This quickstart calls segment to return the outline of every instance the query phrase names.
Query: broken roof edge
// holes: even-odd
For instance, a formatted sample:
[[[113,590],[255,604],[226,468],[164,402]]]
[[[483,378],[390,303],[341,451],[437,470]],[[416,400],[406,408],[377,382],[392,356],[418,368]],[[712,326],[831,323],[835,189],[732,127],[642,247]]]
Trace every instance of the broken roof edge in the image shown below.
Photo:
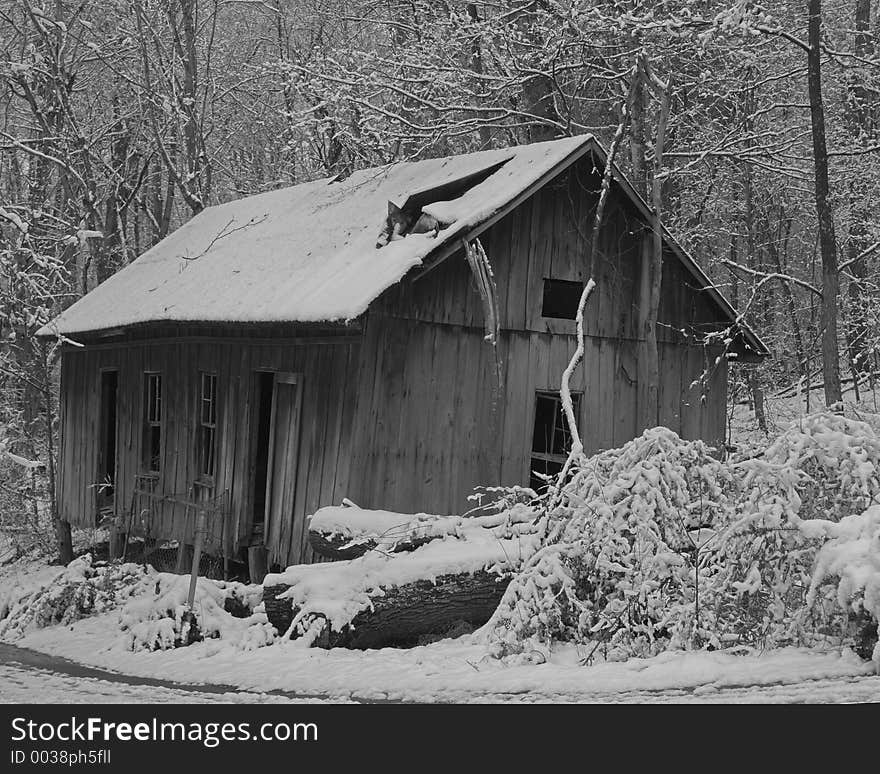
[[[569,154],[506,204],[479,223],[473,225],[463,234],[458,234],[456,239],[441,244],[424,258],[415,278],[420,278],[461,249],[464,243],[477,237],[511,212],[558,175],[565,171],[589,152],[594,153],[603,166],[607,163],[607,151],[593,134],[584,134],[582,142]],[[665,225],[661,224],[663,240],[700,285],[700,290],[706,291],[736,329],[735,334],[741,336],[749,353],[740,353],[736,359],[745,362],[759,361],[770,354],[769,349],[710,279],[700,265],[675,239]],[[645,200],[638,192],[617,164],[612,164],[612,178],[618,183],[644,219],[647,227],[653,230],[653,213]]]

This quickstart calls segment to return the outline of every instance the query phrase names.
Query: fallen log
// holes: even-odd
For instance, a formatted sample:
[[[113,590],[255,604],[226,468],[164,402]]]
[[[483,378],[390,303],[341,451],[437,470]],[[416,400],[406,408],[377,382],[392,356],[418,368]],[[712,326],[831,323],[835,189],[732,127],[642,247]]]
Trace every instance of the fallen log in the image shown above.
[[[496,531],[497,537],[505,537],[511,534],[526,534],[532,531],[535,514],[527,509],[512,510],[478,516],[438,516],[426,514],[402,514],[386,511],[362,509],[354,506],[330,506],[320,509],[310,518],[308,535],[311,548],[321,557],[337,561],[356,558],[376,549],[389,554],[412,551],[436,539],[478,528]]]
[[[510,575],[503,576],[484,570],[478,570],[472,573],[450,574],[437,577],[436,581],[422,580],[383,589],[381,594],[371,597],[372,608],[361,611],[339,631],[332,630],[327,620],[314,644],[323,648],[341,647],[360,649],[412,645],[423,635],[443,635],[459,622],[479,626],[487,622],[497,607],[510,580]],[[263,600],[268,620],[282,634],[288,630],[298,610],[290,598],[278,597],[291,586],[280,584],[264,587]]]
[[[309,542],[315,553],[324,558],[336,561],[357,558],[380,546],[380,538],[371,536],[363,536],[356,538],[339,534],[329,534],[320,532],[316,530],[309,530]],[[410,551],[434,539],[436,536],[404,539],[387,546],[382,546],[382,550],[393,552]]]

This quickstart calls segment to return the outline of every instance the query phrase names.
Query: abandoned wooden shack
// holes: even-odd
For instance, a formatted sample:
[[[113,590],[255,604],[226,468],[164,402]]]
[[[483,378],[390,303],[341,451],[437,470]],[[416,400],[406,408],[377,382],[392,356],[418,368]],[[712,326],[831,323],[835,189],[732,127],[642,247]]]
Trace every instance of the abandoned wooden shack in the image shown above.
[[[240,560],[252,546],[266,546],[270,566],[314,561],[307,538],[307,516],[346,497],[361,506],[406,512],[463,513],[474,486],[541,484],[534,472],[554,472],[564,457],[569,438],[558,406],[560,377],[577,345],[574,316],[584,283],[592,225],[606,154],[594,137],[581,137],[360,171],[343,180],[319,180],[208,208],[62,313],[39,335],[64,338],[61,373],[60,510],[73,525],[92,526],[109,513],[129,533],[190,543],[199,508],[208,511],[206,551]],[[639,375],[646,253],[652,214],[621,173],[616,172],[598,244],[595,292],[586,310],[586,354],[572,381],[574,404],[588,451],[621,444],[642,431]],[[759,359],[768,351],[688,254],[664,231],[663,275],[658,329],[660,422],[686,437],[724,443],[728,359]],[[479,240],[492,270],[469,250]],[[399,206],[396,221],[386,221],[389,200]]]

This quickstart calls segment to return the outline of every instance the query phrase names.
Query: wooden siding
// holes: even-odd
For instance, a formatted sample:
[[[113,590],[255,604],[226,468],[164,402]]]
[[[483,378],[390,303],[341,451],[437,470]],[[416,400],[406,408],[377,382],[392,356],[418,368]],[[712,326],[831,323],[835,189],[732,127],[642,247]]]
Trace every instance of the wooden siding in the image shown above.
[[[117,509],[131,508],[134,477],[141,470],[142,386],[144,370],[162,371],[166,413],[160,494],[188,494],[195,478],[196,389],[199,369],[218,372],[218,453],[214,492],[228,503],[227,520],[213,525],[208,549],[231,554],[250,541],[255,428],[255,372],[262,370],[302,374],[296,485],[283,509],[290,517],[271,524],[266,537],[272,564],[314,561],[306,539],[306,516],[347,496],[363,507],[459,514],[474,505],[466,499],[475,486],[528,484],[536,391],[557,391],[561,375],[576,348],[575,322],[541,317],[544,278],[585,281],[598,177],[586,160],[545,187],[481,235],[496,277],[501,333],[495,350],[484,339],[483,308],[463,255],[457,254],[424,273],[415,272],[382,295],[355,327],[314,327],[321,338],[297,339],[291,326],[209,330],[194,326],[169,329],[153,340],[148,329],[137,329],[129,338],[65,351],[62,367],[62,424],[61,515],[76,525],[94,525],[100,408],[100,369],[119,368]],[[644,227],[627,201],[615,194],[609,201],[596,267],[597,289],[586,311],[585,359],[572,377],[572,389],[583,393],[580,423],[587,452],[621,445],[639,433],[638,361],[643,347],[638,327]],[[727,362],[694,338],[717,324],[715,308],[672,253],[665,255],[658,332],[661,382],[659,393],[661,422],[685,437],[720,443],[724,440]],[[155,520],[154,535],[191,541],[194,515],[179,505],[167,505]],[[496,373],[496,355],[501,365],[500,383]]]
[[[474,505],[466,500],[474,486],[528,483],[536,391],[555,391],[577,344],[574,321],[542,318],[543,278],[585,281],[598,178],[586,161],[542,189],[481,236],[496,278],[501,333],[497,348],[503,375],[500,391],[496,380],[492,348],[484,341],[483,310],[467,264],[461,252],[419,276],[405,279],[373,304],[367,317],[361,359],[350,497],[364,507],[458,513]],[[580,420],[585,448],[589,452],[621,445],[638,434],[638,360],[643,343],[639,340],[638,319],[643,226],[621,197],[610,197],[596,265],[597,289],[587,306],[584,362],[573,375],[571,388],[585,394]],[[715,362],[719,352],[699,345],[694,338],[717,324],[715,308],[672,253],[666,253],[658,330],[661,381],[659,393],[661,422],[686,438],[702,438],[718,446],[724,441],[727,361]]]
[[[347,493],[349,453],[359,339],[342,339],[268,344],[221,340],[183,339],[142,340],[125,346],[109,345],[67,349],[62,360],[62,448],[60,503],[62,517],[76,525],[93,526],[96,520],[100,399],[100,372],[108,367],[119,370],[116,509],[119,514],[132,508],[135,476],[142,472],[141,452],[143,373],[155,370],[163,374],[162,463],[157,492],[162,496],[192,497],[196,471],[196,405],[199,370],[218,373],[217,460],[212,494],[223,502],[224,518],[212,518],[206,547],[213,552],[233,554],[250,540],[254,445],[253,429],[255,371],[293,372],[302,375],[302,411],[296,486],[284,507],[291,517],[269,536],[270,562],[311,561],[313,557],[305,536],[305,517],[324,504],[338,502]],[[181,503],[166,502],[151,515],[150,536],[191,542],[196,512]]]
[[[502,389],[498,390],[492,349],[483,339],[483,330],[374,316],[368,323],[361,353],[361,371],[349,497],[362,506],[412,512],[461,513],[474,505],[466,499],[475,486],[528,484],[534,421],[534,398],[536,391],[555,391],[577,344],[575,336],[524,331],[504,331],[497,346],[503,372]],[[571,389],[584,394],[580,424],[587,453],[621,445],[638,433],[634,342],[592,337],[586,340],[585,360],[572,376]],[[686,438],[702,438],[716,444],[723,442],[726,363],[709,371],[707,380],[692,387],[691,382],[699,379],[706,364],[702,348],[661,343],[661,422]]]

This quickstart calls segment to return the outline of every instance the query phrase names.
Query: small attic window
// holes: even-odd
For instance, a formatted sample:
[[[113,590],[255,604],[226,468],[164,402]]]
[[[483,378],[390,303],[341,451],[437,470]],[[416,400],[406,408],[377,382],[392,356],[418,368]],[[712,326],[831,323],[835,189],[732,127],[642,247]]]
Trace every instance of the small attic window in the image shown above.
[[[576,320],[577,312],[584,286],[581,282],[544,278],[542,317]]]

